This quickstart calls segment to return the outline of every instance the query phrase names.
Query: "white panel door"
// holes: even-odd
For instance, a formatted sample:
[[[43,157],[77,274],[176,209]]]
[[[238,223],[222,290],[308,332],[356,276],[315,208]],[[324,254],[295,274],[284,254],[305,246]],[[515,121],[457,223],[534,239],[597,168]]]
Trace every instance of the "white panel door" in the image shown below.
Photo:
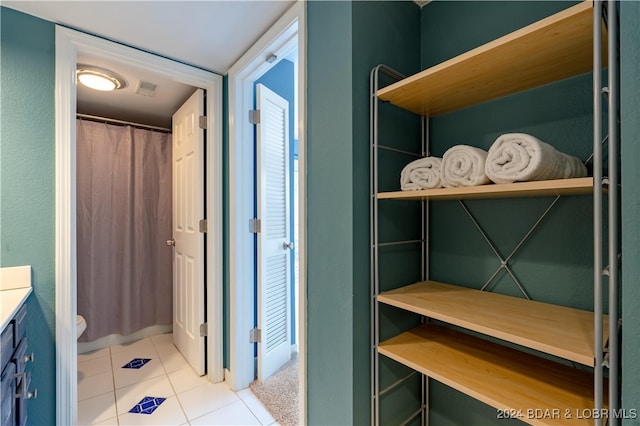
[[[205,375],[205,338],[200,336],[199,325],[205,322],[204,311],[205,302],[204,295],[204,234],[199,231],[199,221],[204,218],[204,130],[199,128],[199,117],[204,115],[204,91],[199,88],[173,116],[173,238],[175,242],[174,253],[173,304],[173,339],[174,343],[198,375]]]
[[[291,213],[290,209],[288,129],[288,102],[261,84],[257,84],[256,106],[260,113],[260,119],[257,128],[257,213],[262,225],[258,237],[258,327],[261,331],[261,340],[258,346],[258,380],[264,381],[291,358],[291,320],[290,289],[291,285],[290,252],[293,246],[290,230]]]

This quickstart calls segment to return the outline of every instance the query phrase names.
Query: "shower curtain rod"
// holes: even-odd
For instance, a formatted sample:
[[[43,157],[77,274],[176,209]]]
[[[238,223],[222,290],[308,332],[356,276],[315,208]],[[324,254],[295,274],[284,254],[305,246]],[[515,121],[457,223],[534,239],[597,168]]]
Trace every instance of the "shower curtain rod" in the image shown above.
[[[167,128],[154,126],[126,121],[97,116],[85,114],[77,113],[77,117],[83,119],[108,123],[125,125],[129,125],[135,127],[171,133],[171,129]]]

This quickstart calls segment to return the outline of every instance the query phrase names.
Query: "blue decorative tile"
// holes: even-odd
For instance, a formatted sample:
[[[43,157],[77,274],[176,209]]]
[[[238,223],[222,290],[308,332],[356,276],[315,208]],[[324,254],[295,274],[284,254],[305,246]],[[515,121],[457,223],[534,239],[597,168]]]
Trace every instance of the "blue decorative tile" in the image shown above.
[[[138,369],[142,367],[150,361],[151,361],[151,359],[143,358],[135,358],[123,366],[121,368]]]
[[[152,397],[146,396],[139,402],[129,411],[130,413],[145,414],[152,414],[167,398],[156,397]]]

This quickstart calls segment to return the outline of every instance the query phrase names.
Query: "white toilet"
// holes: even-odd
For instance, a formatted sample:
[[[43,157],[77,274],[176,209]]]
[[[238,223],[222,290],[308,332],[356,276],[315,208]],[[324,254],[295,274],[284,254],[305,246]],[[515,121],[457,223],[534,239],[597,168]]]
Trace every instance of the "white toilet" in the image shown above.
[[[77,338],[79,338],[85,330],[87,326],[85,319],[80,315],[77,315]]]

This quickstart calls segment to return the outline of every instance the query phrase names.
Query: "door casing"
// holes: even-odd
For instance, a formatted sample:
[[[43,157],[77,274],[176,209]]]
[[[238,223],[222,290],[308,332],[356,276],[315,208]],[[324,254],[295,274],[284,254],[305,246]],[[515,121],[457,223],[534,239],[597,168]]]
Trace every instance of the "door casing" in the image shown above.
[[[230,250],[229,254],[230,270],[230,304],[229,359],[228,368],[225,372],[225,379],[233,390],[243,389],[253,381],[255,369],[253,344],[249,342],[249,332],[253,327],[254,291],[254,255],[253,235],[247,232],[249,220],[253,218],[254,206],[253,154],[254,150],[253,127],[247,119],[248,111],[253,108],[253,98],[254,82],[277,63],[266,63],[265,58],[273,55],[283,59],[297,48],[298,54],[298,96],[295,106],[298,110],[298,121],[296,125],[298,130],[299,186],[299,244],[298,248],[299,272],[298,316],[299,338],[298,342],[299,356],[299,424],[306,424],[306,262],[306,71],[306,3],[298,0],[228,72],[229,100],[229,156]]]
[[[76,164],[75,160],[76,142],[75,122],[76,116],[76,97],[75,74],[79,52],[125,61],[140,68],[207,91],[206,107],[207,115],[206,157],[207,167],[205,174],[207,192],[206,201],[208,215],[207,264],[208,360],[208,379],[213,382],[222,381],[224,376],[222,346],[223,335],[222,292],[222,99],[223,80],[222,76],[126,46],[56,25],[55,78],[55,102],[56,124],[55,134],[56,216],[55,220],[56,344],[56,424],[77,424],[77,350],[76,327],[77,299],[76,192]]]

